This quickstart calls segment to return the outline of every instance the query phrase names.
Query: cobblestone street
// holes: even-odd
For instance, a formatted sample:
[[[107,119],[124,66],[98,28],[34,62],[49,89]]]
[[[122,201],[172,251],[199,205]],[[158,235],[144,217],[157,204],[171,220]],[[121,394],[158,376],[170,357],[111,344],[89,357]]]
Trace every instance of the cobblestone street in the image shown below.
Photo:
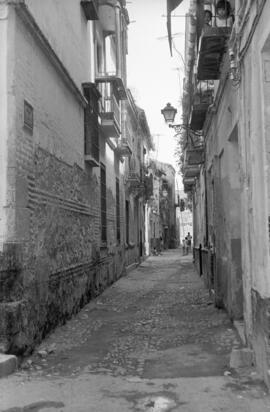
[[[56,330],[42,342],[30,358],[24,359],[18,372],[0,381],[1,412],[68,411],[72,412],[167,411],[195,412],[228,411],[270,411],[270,400],[255,371],[251,370],[234,371],[229,368],[230,354],[233,348],[241,348],[241,342],[226,313],[214,307],[204,286],[194,269],[191,256],[181,256],[180,250],[166,251],[162,256],[151,257],[88,304],[78,315]]]

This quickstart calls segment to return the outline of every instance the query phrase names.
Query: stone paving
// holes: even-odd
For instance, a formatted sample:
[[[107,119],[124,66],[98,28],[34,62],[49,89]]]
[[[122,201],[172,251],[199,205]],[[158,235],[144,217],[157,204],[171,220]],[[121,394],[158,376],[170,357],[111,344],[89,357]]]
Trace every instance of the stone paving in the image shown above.
[[[113,286],[85,308],[73,319],[64,326],[59,328],[43,342],[32,357],[31,370],[38,370],[48,374],[64,374],[77,373],[86,366],[90,372],[106,372],[112,374],[145,376],[145,362],[153,364],[162,351],[167,351],[169,359],[174,357],[173,350],[178,348],[187,349],[186,360],[189,366],[182,366],[177,375],[198,375],[198,364],[192,372],[194,360],[190,363],[194,356],[200,356],[200,363],[205,357],[205,362],[211,363],[209,373],[213,374],[213,357],[217,374],[222,373],[228,366],[228,357],[232,347],[237,347],[241,344],[225,312],[214,308],[207,291],[197,277],[189,261],[181,261],[181,274],[178,260],[172,263],[174,255],[167,253],[170,263],[165,274],[163,264],[159,266],[159,261],[164,262],[165,257],[156,257],[144,263],[134,272]]]
[[[100,296],[91,302],[76,316],[48,336],[29,358],[23,360],[20,371],[9,378],[0,381],[0,389],[10,391],[13,385],[27,385],[21,395],[21,403],[26,402],[28,392],[34,384],[36,396],[30,396],[32,402],[30,410],[45,410],[106,411],[189,411],[201,411],[200,401],[196,403],[196,408],[187,404],[192,401],[192,397],[202,399],[202,394],[209,386],[209,381],[201,393],[197,387],[209,377],[212,387],[220,383],[214,400],[205,398],[208,411],[229,411],[233,409],[239,411],[263,411],[270,410],[269,398],[255,371],[235,371],[229,369],[229,359],[232,348],[241,348],[241,342],[226,313],[214,307],[208,293],[193,267],[191,256],[182,256],[179,250],[165,252],[162,256],[150,257],[136,269],[110,287]],[[40,402],[38,381],[45,388],[55,382],[64,387],[71,379],[74,386],[79,385],[80,391],[85,382],[92,381],[92,391],[98,381],[103,395],[98,402],[92,400],[91,408],[80,406],[73,408],[64,407],[66,401],[58,396],[60,389],[52,400],[52,388],[47,402],[53,402],[49,405],[32,406],[33,401]],[[132,386],[142,384],[144,389],[134,393],[130,398],[122,393],[115,397],[115,408],[107,406],[106,392],[115,384],[115,394],[128,383]],[[183,379],[193,379],[194,393],[191,392],[190,400],[182,405],[177,394],[177,384],[183,386]],[[10,408],[19,405],[3,397],[5,408],[0,410],[7,412],[28,411],[27,407],[23,409]],[[236,407],[233,403],[239,397],[254,402],[258,399],[263,399],[259,405],[255,404],[249,409],[249,402]],[[163,390],[159,389],[154,400],[146,392],[162,382]],[[228,408],[215,406],[219,395],[228,404]],[[120,405],[125,399],[126,405],[124,409]],[[83,394],[78,402],[82,402]],[[129,387],[128,393],[133,393]]]

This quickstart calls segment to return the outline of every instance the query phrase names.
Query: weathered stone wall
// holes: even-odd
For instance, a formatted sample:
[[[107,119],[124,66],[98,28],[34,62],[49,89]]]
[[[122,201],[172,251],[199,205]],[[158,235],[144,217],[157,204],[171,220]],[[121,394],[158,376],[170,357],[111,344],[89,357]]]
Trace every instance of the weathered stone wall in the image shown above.
[[[207,132],[206,145],[206,188],[207,192],[202,199],[205,205],[207,199],[207,234],[205,230],[204,242],[208,238],[208,246],[213,247],[216,254],[216,278],[215,283],[216,301],[219,306],[225,306],[230,316],[234,319],[241,319],[243,315],[243,291],[241,249],[241,233],[240,168],[237,124],[239,115],[239,108],[237,104],[237,94],[231,83],[226,77],[226,63],[220,79],[220,88],[217,92],[216,111],[208,114],[211,118],[211,124]],[[201,178],[201,187],[205,186]]]
[[[0,144],[0,251],[2,251],[3,244],[6,234],[5,211],[7,191],[7,152],[8,130],[8,68],[12,73],[13,65],[10,61],[10,57],[8,52],[7,39],[10,37],[9,32],[9,22],[7,18],[8,14],[8,6],[3,4],[2,3],[0,13],[0,137],[1,135]]]
[[[267,385],[270,387],[270,377],[269,375],[270,361],[270,298],[264,298],[256,291],[252,289],[252,299],[253,317],[252,315],[253,331],[252,339],[250,342],[255,350],[256,362],[257,366],[259,370],[262,374]]]
[[[245,328],[248,341],[255,351],[256,362],[269,387],[269,313],[270,279],[269,228],[268,224],[269,214],[269,97],[270,93],[269,84],[269,74],[270,38],[269,21],[270,6],[269,2],[261,1],[260,4],[250,3],[247,12],[249,16],[248,23],[242,28],[239,47],[241,54],[241,75],[240,100],[241,105],[240,140],[242,171],[242,248],[244,279]]]
[[[193,213],[193,220],[194,236],[193,243],[196,248],[201,244],[203,247],[205,240],[205,235],[206,227],[205,218],[206,214],[205,207],[205,186],[203,170],[201,170],[200,175],[196,183],[196,191],[194,196]]]
[[[108,244],[109,256],[107,252],[99,253],[100,226],[99,205],[99,187],[97,179],[75,165],[71,167],[42,149],[37,148],[35,155],[35,172],[33,178],[29,181],[28,194],[28,207],[30,211],[30,216],[29,241],[21,243],[21,252],[14,264],[9,262],[10,266],[2,276],[3,285],[1,302],[6,304],[2,306],[7,311],[3,319],[9,331],[9,339],[12,346],[8,350],[17,353],[27,348],[34,340],[39,340],[51,329],[72,315],[92,297],[97,295],[123,273],[124,253],[121,246],[112,245],[112,238],[115,234],[115,220],[111,217],[111,227],[114,231],[109,235]],[[107,196],[111,203],[115,204],[115,198],[112,194],[112,188],[108,188]]]
[[[7,169],[8,183],[7,201],[8,231],[0,258],[0,280],[1,284],[0,307],[0,334],[1,350],[20,354],[31,349],[35,343],[41,340],[49,330],[62,323],[93,297],[124,273],[124,243],[116,245],[115,179],[119,172],[116,164],[110,163],[105,150],[105,143],[101,141],[102,159],[107,166],[108,247],[100,250],[100,186],[99,169],[91,169],[84,162],[84,113],[83,100],[70,84],[63,80],[64,74],[44,52],[37,38],[30,33],[28,26],[10,5],[14,39],[10,44],[14,58],[14,69],[9,78],[9,103],[12,122],[9,127],[8,165]],[[48,17],[48,9],[54,17],[51,23],[56,24],[54,13],[61,14],[65,21],[74,20],[80,26],[81,20],[75,19],[77,9],[72,14],[72,7],[80,7],[79,2],[68,2],[68,8],[59,10],[60,2],[50,2],[51,8],[44,4],[40,9],[35,2],[28,1],[28,5],[40,21],[44,11],[44,20],[41,25],[47,35],[47,28],[54,40],[56,53],[62,48],[61,41],[57,44],[57,26],[44,28]],[[72,39],[71,54],[63,56],[63,62],[74,76],[78,86],[86,80],[87,54],[80,54],[75,62],[75,49],[86,32],[84,21],[81,30],[76,28],[76,43]],[[24,124],[24,100],[32,106],[34,122],[33,129],[26,128]],[[74,23],[69,23],[65,41],[74,36]],[[123,226],[123,208],[121,208],[121,221]],[[120,191],[124,191],[121,178]],[[84,45],[80,44],[79,51]]]
[[[168,183],[168,247],[171,248],[175,248],[176,246],[176,210],[175,205],[176,201],[175,196],[175,169],[169,164],[164,163],[163,166],[166,174],[165,178]]]

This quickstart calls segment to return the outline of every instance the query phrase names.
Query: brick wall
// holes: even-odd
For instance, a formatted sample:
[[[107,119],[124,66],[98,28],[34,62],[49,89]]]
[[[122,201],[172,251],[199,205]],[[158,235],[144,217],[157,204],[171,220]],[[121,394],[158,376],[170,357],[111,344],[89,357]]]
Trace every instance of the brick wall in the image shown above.
[[[10,143],[9,148],[10,160],[8,170],[8,209],[10,229],[4,252],[0,256],[0,280],[3,287],[0,299],[0,350],[19,354],[30,350],[36,342],[40,341],[50,329],[63,322],[94,296],[103,290],[124,272],[124,247],[115,243],[115,177],[117,173],[117,163],[111,163],[105,150],[105,142],[101,136],[101,157],[107,166],[108,248],[100,250],[100,178],[99,169],[91,169],[84,161],[84,112],[83,101],[71,84],[67,84],[65,76],[53,63],[21,18],[12,9],[11,16],[15,24],[14,55],[14,71],[9,92],[12,117],[12,125],[9,129]],[[75,44],[71,39],[69,63],[67,54],[58,56],[62,61],[63,66],[73,74],[78,85],[86,80],[84,73],[87,63],[86,54],[80,51],[76,59],[75,53],[80,37],[85,31],[84,24],[77,17],[78,10],[72,15],[70,8],[79,6],[79,2],[67,2],[67,9],[60,8],[60,1],[50,2],[52,9],[45,2],[27,2],[39,22],[44,17],[41,27],[57,51],[62,50],[62,42],[56,43],[57,27],[45,27],[49,12],[59,14],[67,24],[63,31],[66,35],[66,41],[74,36],[74,24],[68,20],[72,17],[78,26],[76,30],[77,35]],[[33,129],[25,127],[25,101],[33,108]],[[78,49],[84,49],[82,43]],[[123,226],[123,210],[121,221]]]

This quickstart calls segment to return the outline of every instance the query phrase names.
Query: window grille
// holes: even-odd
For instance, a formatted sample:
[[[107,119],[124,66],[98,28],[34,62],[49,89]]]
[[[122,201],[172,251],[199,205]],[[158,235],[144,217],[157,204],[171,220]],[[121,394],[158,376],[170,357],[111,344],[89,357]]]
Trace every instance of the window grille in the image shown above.
[[[118,242],[120,242],[120,195],[119,180],[120,179],[116,178],[116,237]]]
[[[85,155],[91,155],[99,163],[99,140],[98,117],[98,98],[96,94],[89,88],[85,88],[84,93],[88,103],[86,109],[85,107],[84,116],[85,148]]]
[[[128,245],[129,241],[129,201],[126,201],[126,242]]]
[[[106,169],[105,165],[101,164],[100,168],[101,194],[101,241],[104,243],[108,242],[107,241],[107,212],[106,191]]]

